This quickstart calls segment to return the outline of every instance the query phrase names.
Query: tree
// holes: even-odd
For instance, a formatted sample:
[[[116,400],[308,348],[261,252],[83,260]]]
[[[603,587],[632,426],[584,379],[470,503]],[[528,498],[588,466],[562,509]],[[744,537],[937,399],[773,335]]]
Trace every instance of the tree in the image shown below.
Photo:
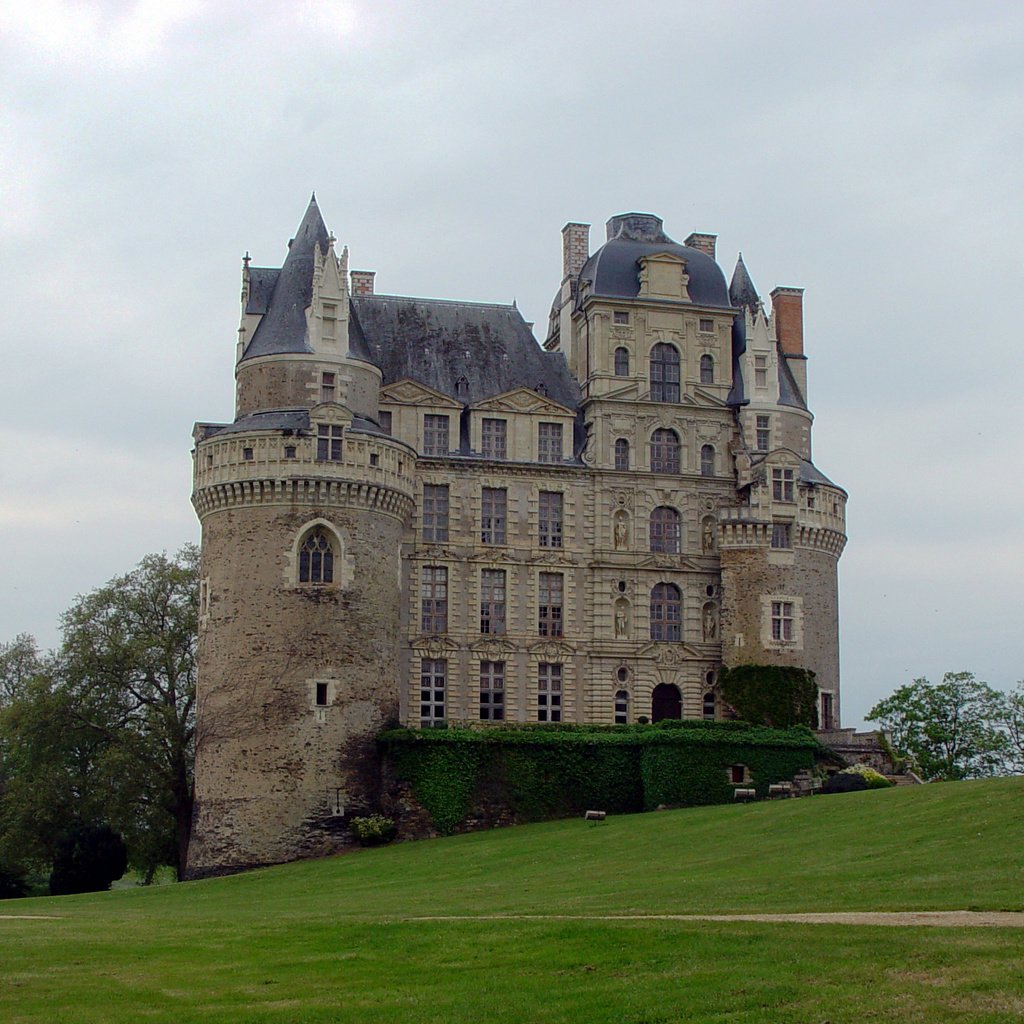
[[[1010,771],[1017,774],[1024,774],[1024,681],[1018,681],[1016,688],[1004,696],[1001,718],[1003,730],[1006,734],[1007,752],[1007,764]]]
[[[0,645],[0,707],[9,703],[22,693],[31,680],[45,670],[44,659],[40,653],[35,638],[28,634],[20,634],[13,641]]]
[[[934,685],[922,677],[900,687],[891,696],[876,704],[866,716],[891,734],[893,747],[899,755],[911,759],[924,778],[931,780],[952,780],[997,775],[1004,771],[1009,742],[1001,721],[1005,696],[967,672],[945,673],[942,683]]]
[[[63,836],[58,844],[49,886],[51,895],[61,895],[108,890],[112,882],[122,877],[127,867],[127,849],[123,839],[107,823],[96,826],[74,826]]]

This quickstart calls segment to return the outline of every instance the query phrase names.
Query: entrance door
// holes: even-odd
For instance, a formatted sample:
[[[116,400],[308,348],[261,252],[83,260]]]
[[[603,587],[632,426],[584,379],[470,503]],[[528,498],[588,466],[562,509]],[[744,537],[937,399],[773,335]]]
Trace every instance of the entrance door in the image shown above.
[[[664,719],[681,719],[682,713],[681,693],[677,686],[670,684],[660,684],[653,690],[652,701],[652,722],[657,722]]]

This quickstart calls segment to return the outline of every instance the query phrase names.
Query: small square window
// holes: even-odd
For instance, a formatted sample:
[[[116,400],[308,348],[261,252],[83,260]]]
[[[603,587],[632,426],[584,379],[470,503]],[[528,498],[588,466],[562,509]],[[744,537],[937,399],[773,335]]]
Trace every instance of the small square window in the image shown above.
[[[712,319],[708,318],[701,318],[699,321],[699,330],[703,333],[713,332],[714,328],[714,323]]]
[[[375,453],[370,453],[369,459],[370,465],[375,467],[379,465],[379,454]]]
[[[243,456],[244,460],[249,461],[253,460],[254,456],[253,448],[249,447],[245,447],[243,450]]]
[[[629,311],[616,310],[613,314],[613,323],[616,325],[629,325]]]
[[[286,445],[284,449],[284,455],[285,459],[295,459],[297,455],[297,451],[296,446],[292,445]]]

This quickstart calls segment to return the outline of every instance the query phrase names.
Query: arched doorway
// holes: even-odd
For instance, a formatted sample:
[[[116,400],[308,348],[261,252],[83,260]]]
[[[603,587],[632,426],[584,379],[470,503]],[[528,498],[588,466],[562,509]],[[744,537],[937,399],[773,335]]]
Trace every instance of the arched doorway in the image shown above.
[[[681,693],[678,687],[672,684],[659,684],[654,690],[652,696],[652,722],[657,722],[664,719],[682,719],[682,706]]]

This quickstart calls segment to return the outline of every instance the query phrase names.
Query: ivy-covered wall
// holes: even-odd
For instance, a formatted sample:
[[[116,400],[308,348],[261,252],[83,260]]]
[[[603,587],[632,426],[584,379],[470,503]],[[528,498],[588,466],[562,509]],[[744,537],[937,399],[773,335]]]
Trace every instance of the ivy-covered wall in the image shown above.
[[[790,780],[800,769],[812,767],[821,748],[808,728],[772,729],[739,722],[669,721],[656,724],[614,727],[561,725],[388,731],[380,736],[386,791],[407,791],[428,814],[435,829],[443,834],[469,827],[505,821],[529,821],[573,815],[589,808],[621,813],[651,810],[661,805],[680,806],[732,802],[734,787],[728,771],[733,764],[747,767],[750,783],[763,798],[771,783]]]

